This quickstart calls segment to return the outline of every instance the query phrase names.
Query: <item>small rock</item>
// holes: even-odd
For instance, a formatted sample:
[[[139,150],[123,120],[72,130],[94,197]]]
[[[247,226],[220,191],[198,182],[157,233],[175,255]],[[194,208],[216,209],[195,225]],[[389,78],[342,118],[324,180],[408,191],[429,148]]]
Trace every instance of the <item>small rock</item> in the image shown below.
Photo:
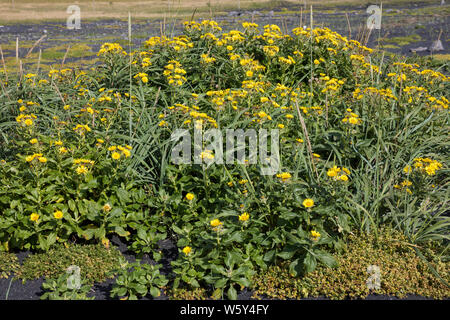
[[[233,16],[231,17],[238,16],[241,14],[241,13],[237,11],[230,11],[228,14],[228,16]]]
[[[411,47],[410,52],[422,52],[427,50],[429,48],[425,47],[420,47],[416,48],[412,48]]]
[[[437,51],[443,51],[444,49],[443,45],[441,41],[442,40],[437,40],[433,42],[430,48],[430,51],[434,52]]]

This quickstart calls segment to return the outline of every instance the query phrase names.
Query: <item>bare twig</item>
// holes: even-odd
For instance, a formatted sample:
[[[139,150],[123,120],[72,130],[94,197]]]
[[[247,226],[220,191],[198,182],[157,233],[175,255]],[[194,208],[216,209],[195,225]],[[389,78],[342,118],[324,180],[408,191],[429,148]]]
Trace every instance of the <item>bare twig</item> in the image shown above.
[[[26,55],[25,58],[27,58],[31,55],[32,51],[46,36],[47,35],[43,35],[40,39],[38,39],[30,49]]]
[[[8,81],[8,75],[5,62],[4,59],[3,52],[0,44],[0,51],[2,63],[4,70],[6,78],[6,81]]]
[[[42,50],[40,48],[39,50],[39,54],[37,67],[36,71],[36,75],[39,71],[41,59]]]
[[[16,41],[16,61],[18,64],[19,60],[19,56],[18,52],[19,44],[19,39],[17,36]]]
[[[306,126],[304,120],[304,119],[301,113],[298,105],[298,101],[296,99],[296,108],[297,112],[301,125],[304,136],[307,143],[307,146],[308,152],[310,156],[312,166],[317,178],[317,182],[319,183],[319,177],[318,172],[315,165],[314,160],[315,162],[312,150],[311,144]]]
[[[347,21],[348,29],[348,38],[350,41],[351,37],[351,27],[349,19],[347,12],[345,12],[346,17]]]
[[[4,86],[2,81],[0,79],[0,84],[5,95],[8,97],[9,101],[13,101],[12,100],[6,90]]]
[[[68,46],[62,61],[61,64],[60,68],[61,70],[65,62],[65,60],[70,49],[70,45]]]

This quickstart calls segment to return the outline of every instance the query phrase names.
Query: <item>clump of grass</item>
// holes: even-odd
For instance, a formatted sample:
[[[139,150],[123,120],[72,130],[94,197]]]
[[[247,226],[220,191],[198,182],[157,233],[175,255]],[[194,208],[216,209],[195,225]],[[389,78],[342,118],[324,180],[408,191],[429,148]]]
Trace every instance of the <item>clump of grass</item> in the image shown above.
[[[355,234],[348,237],[347,245],[343,252],[335,256],[340,266],[336,269],[321,267],[301,278],[292,277],[289,273],[288,268],[283,265],[269,268],[267,272],[257,274],[254,280],[255,290],[254,297],[266,296],[277,299],[296,299],[310,296],[315,297],[324,296],[331,299],[364,298],[371,294],[390,295],[402,298],[409,294],[413,294],[438,299],[442,299],[450,296],[450,288],[438,280],[429,269],[426,262],[419,257],[403,235],[385,228],[378,236],[378,240],[373,234]],[[425,251],[428,259],[432,260],[431,264],[445,281],[450,281],[450,264],[441,260],[435,253],[435,249],[430,244]],[[380,289],[370,290],[365,282],[372,275],[366,271],[370,265],[378,266],[380,270]]]
[[[72,245],[67,248],[63,246],[56,246],[45,253],[40,253],[31,255],[26,258],[17,273],[18,277],[25,280],[30,280],[42,277],[51,278],[56,278],[60,275],[66,272],[67,268],[72,265],[80,267],[81,278],[86,279],[87,283],[92,284],[96,282],[102,282],[113,276],[113,271],[118,269],[126,262],[118,249],[114,247],[106,248],[102,245],[97,245]]]
[[[0,252],[0,279],[4,278],[8,278],[9,276],[17,271],[20,265],[17,257],[15,254],[6,252]]]

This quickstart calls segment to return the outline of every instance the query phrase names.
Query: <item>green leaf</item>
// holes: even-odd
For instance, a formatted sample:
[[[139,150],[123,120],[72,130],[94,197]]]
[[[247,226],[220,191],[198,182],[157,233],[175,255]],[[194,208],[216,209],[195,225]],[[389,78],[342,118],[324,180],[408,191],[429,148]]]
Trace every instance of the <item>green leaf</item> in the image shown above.
[[[155,298],[160,296],[160,289],[159,289],[156,287],[151,287],[150,290],[150,294]]]
[[[305,271],[308,273],[314,271],[317,265],[317,263],[316,259],[312,254],[308,252],[304,260]]]
[[[222,278],[218,280],[215,283],[215,287],[218,288],[223,288],[226,284],[228,282],[228,278]]]
[[[334,268],[338,266],[338,264],[336,260],[331,254],[321,251],[316,251],[315,253],[318,260],[327,266],[327,267]]]
[[[124,189],[123,188],[119,188],[117,191],[117,196],[119,200],[122,204],[125,204],[130,201],[128,192]]]
[[[233,286],[234,285],[231,285],[227,292],[228,298],[232,300],[237,300],[237,293]]]
[[[73,212],[77,211],[76,210],[76,206],[74,200],[70,199],[68,202],[69,209]]]

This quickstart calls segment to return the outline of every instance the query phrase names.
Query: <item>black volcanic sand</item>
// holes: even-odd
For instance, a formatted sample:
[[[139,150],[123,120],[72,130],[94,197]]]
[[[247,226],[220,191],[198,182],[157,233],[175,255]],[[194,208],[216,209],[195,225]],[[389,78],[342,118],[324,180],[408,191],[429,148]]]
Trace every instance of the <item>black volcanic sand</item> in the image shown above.
[[[0,300],[40,300],[40,296],[45,292],[40,288],[45,279],[41,278],[34,280],[28,280],[24,283],[19,279],[15,279],[11,276],[5,279],[0,279]],[[159,243],[159,248],[163,254],[163,258],[158,263],[163,265],[161,273],[167,276],[171,271],[170,261],[176,259],[178,252],[177,247],[169,240],[164,240]],[[110,296],[110,291],[115,280],[116,279],[108,279],[104,282],[94,284],[88,296],[95,297],[95,300],[113,300]],[[370,294],[365,300],[433,300],[433,299],[416,295],[408,295],[402,299],[394,296]],[[112,245],[117,247],[127,261],[132,262],[136,261],[136,257],[132,252],[128,251],[126,243],[122,242],[116,235],[111,240]],[[253,291],[245,289],[238,293],[238,300],[252,300]],[[169,300],[168,296],[161,292],[161,296],[155,299],[148,295],[140,300]],[[16,254],[20,263],[31,253],[27,251],[25,252],[20,252]],[[141,259],[141,263],[145,263],[156,264],[148,255],[144,255]],[[325,297],[310,297],[302,300],[330,300]]]
[[[42,36],[47,35],[32,51],[36,52],[58,46],[63,46],[60,51],[65,52],[65,47],[79,43],[87,44],[93,50],[82,57],[69,59],[65,61],[75,62],[79,59],[94,59],[102,43],[107,42],[118,42],[127,48],[128,40],[128,22],[124,20],[110,20],[82,21],[80,30],[70,30],[66,28],[66,21],[0,25],[0,45],[10,44],[9,50],[4,50],[4,57],[15,57],[15,45],[11,46],[19,37],[19,58],[23,57],[28,53],[30,46]],[[410,49],[420,47],[430,47],[433,41],[437,39],[442,29],[441,40],[445,51],[435,52],[443,55],[449,53],[450,40],[447,36],[450,23],[450,15],[434,14],[442,8],[448,9],[449,3],[441,7],[437,0],[435,4],[426,3],[409,6],[392,4],[383,4],[383,13],[380,30],[372,30],[367,46],[374,48],[378,43],[378,38],[408,37],[414,34],[418,39],[404,43],[385,43],[399,47],[385,49],[389,51],[406,55],[411,55]],[[230,11],[226,15],[213,17],[225,31],[236,28],[241,29],[240,22],[252,20],[262,26],[269,24],[286,25],[287,31],[300,26],[309,26],[309,8],[305,11],[303,6],[293,3],[283,3],[282,5],[269,10],[239,11]],[[316,7],[313,18],[315,26],[326,27],[345,36],[350,36],[346,14],[347,13],[351,31],[351,38],[360,40],[361,30],[365,25],[370,14],[366,12],[367,4],[352,7],[346,6],[332,7],[320,6]],[[152,36],[159,36],[161,27],[164,22],[160,19],[132,21],[132,42],[134,47],[138,47],[144,41]],[[163,27],[167,36],[181,34],[183,26],[180,19],[174,24],[167,22]],[[422,55],[430,55],[429,50],[417,54]],[[21,48],[20,43],[28,45]],[[428,10],[434,10],[431,14]]]

